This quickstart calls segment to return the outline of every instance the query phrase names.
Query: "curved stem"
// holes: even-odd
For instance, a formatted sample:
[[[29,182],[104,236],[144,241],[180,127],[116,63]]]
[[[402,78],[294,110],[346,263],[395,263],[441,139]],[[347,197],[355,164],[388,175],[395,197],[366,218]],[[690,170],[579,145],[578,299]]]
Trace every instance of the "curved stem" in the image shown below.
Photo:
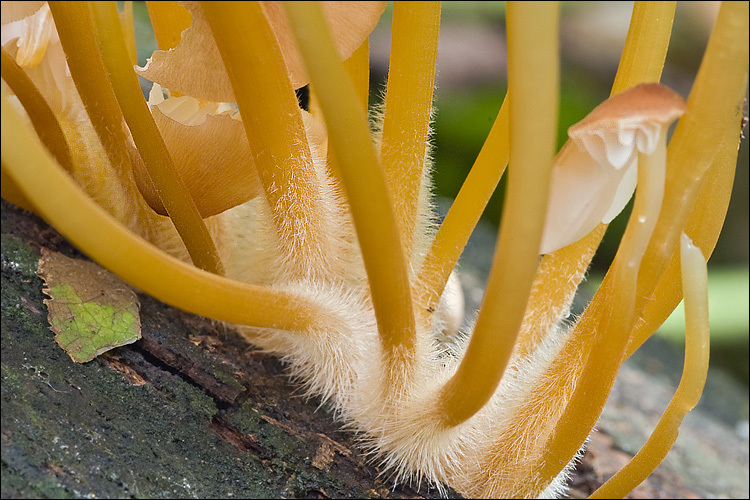
[[[685,292],[685,326],[686,330],[685,353],[683,372],[678,388],[648,440],[631,461],[591,494],[590,498],[622,498],[650,475],[666,456],[675,442],[679,432],[678,428],[686,414],[697,405],[705,384],[709,364],[710,340],[706,260],[698,247],[694,246],[687,235],[683,233],[681,239],[681,261],[682,287]]]
[[[608,305],[590,321],[580,321],[573,330],[593,328],[600,335],[586,335],[591,342],[583,347],[584,352],[590,349],[590,353],[570,399],[565,408],[546,445],[541,467],[540,476],[550,481],[573,457],[583,443],[599,417],[619,368],[633,323],[638,271],[660,212],[664,191],[667,127],[663,126],[656,149],[652,155],[638,154],[638,187],[633,209],[619,249],[612,266],[613,276],[610,287],[605,288],[603,303]]]
[[[24,107],[39,137],[59,164],[65,168],[67,172],[72,172],[72,162],[68,145],[64,134],[56,117],[34,84],[22,69],[4,49],[2,49],[0,63],[2,70],[2,78],[8,85]]]
[[[702,181],[696,203],[691,212],[684,231],[703,251],[707,257],[711,255],[717,243],[728,208],[736,169],[739,138],[743,114],[741,106],[737,106],[727,134],[719,148],[712,165]],[[674,310],[682,299],[682,290],[679,257],[675,251],[655,286],[631,335],[626,354],[628,357],[649,338]]]
[[[2,162],[8,173],[44,218],[74,244],[101,265],[117,274],[127,282],[160,300],[190,312],[215,319],[260,327],[306,332],[329,320],[315,305],[290,294],[234,281],[198,269],[167,254],[133,234],[92,201],[55,162],[12,107],[3,93],[2,100],[2,142],[7,146],[2,148]]]
[[[495,189],[507,166],[509,150],[509,98],[507,93],[491,129],[477,158],[444,219],[424,260],[417,279],[420,295],[417,304],[422,313],[435,309],[446,285],[447,281]]]
[[[91,14],[100,54],[116,97],[145,166],[157,192],[196,266],[217,274],[223,274],[223,267],[214,244],[191,196],[176,170],[142,93],[138,80],[128,55],[115,2],[89,2]]]
[[[485,295],[469,345],[456,373],[441,391],[439,404],[442,422],[448,426],[454,426],[466,420],[484,406],[498,385],[508,363],[521,323],[538,262],[538,253],[545,216],[550,175],[556,144],[559,79],[558,30],[558,6],[557,2],[541,3],[511,2],[507,6],[509,87],[512,98],[510,109],[510,161],[508,187],[498,241]]]
[[[398,364],[411,361],[414,355],[416,334],[406,265],[388,192],[371,139],[365,113],[358,101],[358,97],[337,55],[319,5],[313,2],[290,2],[284,4],[311,80],[315,87],[328,128],[330,145],[334,150],[351,208],[367,273],[381,341],[387,356]]]

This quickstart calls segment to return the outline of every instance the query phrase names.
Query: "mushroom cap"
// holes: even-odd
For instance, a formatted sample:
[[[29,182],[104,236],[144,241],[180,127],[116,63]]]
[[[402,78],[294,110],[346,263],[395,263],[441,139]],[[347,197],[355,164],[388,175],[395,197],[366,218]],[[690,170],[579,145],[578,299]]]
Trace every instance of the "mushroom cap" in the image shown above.
[[[568,133],[571,139],[582,147],[599,163],[603,165],[607,164],[618,170],[630,164],[638,151],[648,154],[653,153],[663,128],[686,112],[686,104],[681,96],[664,86],[653,82],[636,86],[608,99],[598,106],[580,122],[570,127]]]
[[[608,223],[624,208],[634,192],[637,177],[638,153],[652,154],[660,141],[666,141],[666,128],[686,111],[687,105],[677,93],[659,84],[649,83],[636,86],[603,102],[581,121],[569,128],[570,141],[557,155],[551,176],[550,194],[540,253],[548,253],[573,243],[586,235],[601,222]]]
[[[40,8],[44,6],[45,2],[41,1],[25,1],[23,2],[2,2],[0,5],[0,20],[3,25],[23,19],[38,12]]]
[[[664,125],[669,124],[687,111],[687,104],[681,96],[667,87],[657,83],[643,83],[629,89],[606,100],[589,113],[584,119],[569,128],[569,136],[573,137],[580,134],[591,133],[608,127],[615,126],[624,120],[630,123],[635,121],[652,122]]]

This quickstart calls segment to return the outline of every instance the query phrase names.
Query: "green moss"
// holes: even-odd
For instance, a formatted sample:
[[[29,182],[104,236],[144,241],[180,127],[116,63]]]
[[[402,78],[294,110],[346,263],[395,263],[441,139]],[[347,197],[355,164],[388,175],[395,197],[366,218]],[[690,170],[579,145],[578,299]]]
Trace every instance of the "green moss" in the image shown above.
[[[14,236],[3,234],[0,243],[2,251],[2,264],[4,269],[8,267],[21,273],[22,276],[27,279],[35,277],[35,274],[39,258],[39,254],[20,238]]]
[[[239,392],[242,392],[246,390],[246,387],[239,383],[234,376],[231,375],[220,369],[215,368],[212,363],[207,366],[206,372],[211,375],[217,379],[221,383],[231,387]]]
[[[165,498],[189,496],[212,497],[275,497],[273,471],[261,466],[258,458],[248,453],[240,453],[211,430],[209,424],[217,409],[214,401],[198,388],[173,375],[165,375],[158,390],[154,385],[133,385],[98,358],[86,365],[77,365],[56,345],[46,321],[46,309],[42,303],[41,282],[29,276],[22,266],[4,266],[2,276],[2,358],[1,417],[4,433],[2,453],[2,497],[52,498],[88,496]],[[15,255],[32,255],[32,250],[15,244]]]
[[[253,435],[262,447],[275,455],[282,456],[296,455],[301,456],[305,456],[305,443],[299,438],[287,433],[279,427],[270,423],[262,418],[261,413],[252,407],[252,401],[247,401],[234,413],[226,417],[227,421],[240,432]]]
[[[248,400],[236,411],[225,416],[226,421],[236,429],[257,439],[258,445],[273,457],[266,462],[278,477],[288,477],[287,483],[282,486],[282,490],[295,497],[303,497],[318,496],[322,490],[327,495],[335,498],[348,497],[364,498],[370,494],[366,488],[352,488],[328,471],[318,469],[312,465],[312,459],[318,451],[321,444],[317,438],[307,439],[290,432],[263,417],[262,412],[253,407],[253,402]]]

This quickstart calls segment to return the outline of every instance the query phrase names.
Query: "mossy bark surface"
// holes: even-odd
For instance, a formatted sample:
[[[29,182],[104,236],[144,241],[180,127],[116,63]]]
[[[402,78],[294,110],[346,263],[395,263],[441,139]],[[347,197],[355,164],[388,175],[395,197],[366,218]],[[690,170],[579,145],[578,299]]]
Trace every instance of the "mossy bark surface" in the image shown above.
[[[208,498],[405,498],[438,497],[438,492],[425,486],[395,488],[362,456],[351,434],[339,430],[331,415],[314,400],[306,401],[289,381],[279,360],[254,349],[223,325],[177,310],[140,293],[143,340],[108,352],[85,364],[75,364],[55,342],[47,320],[41,281],[35,274],[41,246],[75,257],[86,258],[43,221],[2,200],[2,498],[132,497],[153,498],[195,497]]]

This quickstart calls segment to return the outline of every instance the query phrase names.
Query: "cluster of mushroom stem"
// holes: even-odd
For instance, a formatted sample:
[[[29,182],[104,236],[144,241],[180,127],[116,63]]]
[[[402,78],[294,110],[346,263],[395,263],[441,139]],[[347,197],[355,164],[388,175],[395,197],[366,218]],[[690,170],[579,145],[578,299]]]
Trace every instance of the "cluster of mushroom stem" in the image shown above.
[[[682,417],[697,401],[706,375],[708,338],[704,262],[716,243],[728,202],[738,138],[739,108],[747,83],[747,3],[724,3],[688,102],[659,83],[671,31],[675,2],[637,2],[611,97],[568,131],[571,138],[556,155],[559,61],[557,3],[507,3],[509,91],[477,160],[440,228],[430,232],[427,155],[440,17],[439,2],[395,2],[390,69],[380,140],[376,145],[368,121],[368,34],[342,50],[333,2],[189,3],[186,10],[172,2],[148,6],[160,49],[139,73],[156,81],[148,103],[143,97],[133,66],[132,46],[114,2],[54,2],[39,8],[25,42],[2,47],[2,197],[39,214],[93,259],[143,291],[190,312],[237,324],[251,341],[287,357],[309,387],[330,401],[396,473],[447,482],[466,495],[542,495],[556,492],[599,416],[622,362],[652,334],[685,294],[688,322],[685,372],[675,397],[645,448],[595,495],[625,494],[657,466],[673,442]],[[460,254],[507,165],[509,178],[502,222],[483,302],[465,349],[445,363],[434,344],[434,335],[454,312],[440,304]],[[99,158],[124,185],[124,196],[148,230],[91,199],[102,192],[80,180],[101,167],[84,154],[69,130],[76,127],[23,69],[40,64],[53,32],[57,34],[92,137],[104,151]],[[244,281],[216,224],[251,203],[268,224],[276,274]],[[592,302],[574,325],[563,327],[568,309],[607,225],[636,191],[634,207],[615,260]],[[205,51],[217,84],[182,79],[169,60]],[[227,131],[213,169],[189,148],[209,149],[205,132],[213,127]],[[170,220],[179,235],[180,249],[171,255],[146,240]],[[312,99],[310,113],[300,108],[293,89],[309,81]],[[669,143],[667,129],[682,115]]]

